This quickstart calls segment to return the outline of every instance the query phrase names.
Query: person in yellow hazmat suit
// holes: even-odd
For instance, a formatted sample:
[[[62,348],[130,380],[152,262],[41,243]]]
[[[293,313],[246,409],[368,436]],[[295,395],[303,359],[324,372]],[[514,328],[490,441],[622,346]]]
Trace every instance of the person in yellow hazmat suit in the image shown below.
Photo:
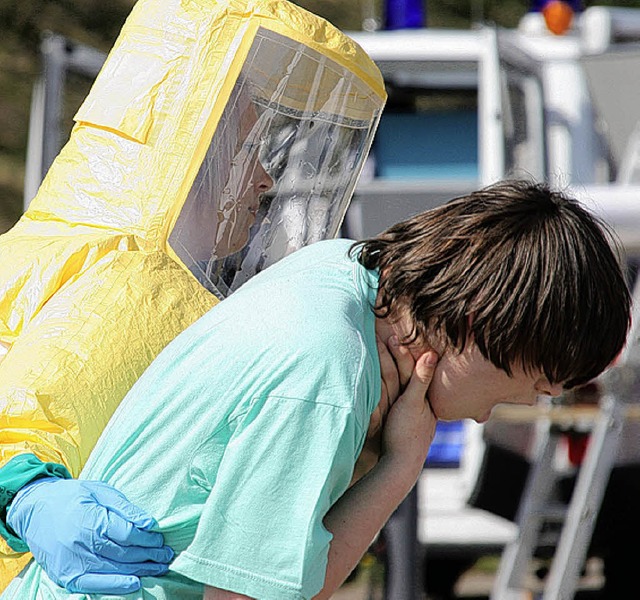
[[[367,154],[386,98],[382,79],[375,65],[354,42],[323,20],[284,0],[139,0],[77,116],[72,133],[23,218],[0,239],[0,537],[2,589],[32,555],[54,581],[72,591],[120,594],[139,589],[139,576],[162,574],[172,557],[152,517],[130,503],[121,493],[107,485],[75,480],[112,413],[139,376],[170,340],[255,274],[299,247],[336,235]],[[6,523],[7,506],[19,498],[25,510],[21,537]]]

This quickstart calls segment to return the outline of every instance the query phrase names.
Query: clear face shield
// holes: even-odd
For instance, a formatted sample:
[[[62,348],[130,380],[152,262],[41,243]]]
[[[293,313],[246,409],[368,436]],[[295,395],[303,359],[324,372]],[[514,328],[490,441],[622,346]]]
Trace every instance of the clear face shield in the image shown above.
[[[371,143],[384,101],[351,71],[305,45],[265,29],[259,29],[215,132],[203,162],[169,238],[169,243],[177,255],[205,287],[222,299],[255,274],[298,248],[337,234]]]

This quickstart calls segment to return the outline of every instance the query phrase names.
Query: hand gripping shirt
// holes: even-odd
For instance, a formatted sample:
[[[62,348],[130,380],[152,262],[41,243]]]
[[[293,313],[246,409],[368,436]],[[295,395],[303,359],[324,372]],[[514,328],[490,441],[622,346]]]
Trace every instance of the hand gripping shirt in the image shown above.
[[[133,387],[106,428],[84,470],[82,478],[105,480],[156,517],[167,542],[178,553],[167,577],[142,579],[143,589],[125,597],[135,599],[201,599],[205,584],[260,599],[295,600],[313,597],[323,587],[331,534],[323,527],[323,518],[348,486],[381,390],[373,307],[379,277],[348,256],[351,240],[330,240],[304,248],[262,272],[213,309],[169,344]],[[33,565],[13,582],[1,600],[12,598],[101,598],[95,595],[70,594],[52,584],[37,565]]]

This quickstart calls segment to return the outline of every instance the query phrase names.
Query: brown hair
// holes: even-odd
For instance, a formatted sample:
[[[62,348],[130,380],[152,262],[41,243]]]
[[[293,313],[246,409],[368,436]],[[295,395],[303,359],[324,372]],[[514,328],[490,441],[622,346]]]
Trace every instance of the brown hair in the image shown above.
[[[408,310],[415,326],[411,337],[403,341],[428,340],[430,334],[444,334],[450,344],[461,351],[471,335],[484,357],[509,374],[516,364],[529,371],[541,369],[551,383],[563,383],[567,388],[584,383],[600,374],[621,351],[630,325],[630,296],[621,268],[611,231],[576,201],[543,185],[520,181],[506,181],[456,199],[393,226],[375,238],[359,242],[352,247],[363,267],[380,270],[379,303],[374,307],[377,317],[395,316],[400,310]]]

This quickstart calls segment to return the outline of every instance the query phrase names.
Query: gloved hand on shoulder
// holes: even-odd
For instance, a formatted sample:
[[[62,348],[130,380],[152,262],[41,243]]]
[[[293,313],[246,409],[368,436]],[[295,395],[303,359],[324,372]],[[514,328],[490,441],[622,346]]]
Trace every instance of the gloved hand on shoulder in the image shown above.
[[[141,576],[160,576],[166,573],[174,554],[171,548],[165,545],[162,533],[151,531],[158,523],[143,510],[130,503],[123,494],[103,482],[45,477],[31,482],[19,490],[7,510],[7,525],[27,544],[35,559],[53,581],[72,592],[86,593],[125,594],[139,590]]]

